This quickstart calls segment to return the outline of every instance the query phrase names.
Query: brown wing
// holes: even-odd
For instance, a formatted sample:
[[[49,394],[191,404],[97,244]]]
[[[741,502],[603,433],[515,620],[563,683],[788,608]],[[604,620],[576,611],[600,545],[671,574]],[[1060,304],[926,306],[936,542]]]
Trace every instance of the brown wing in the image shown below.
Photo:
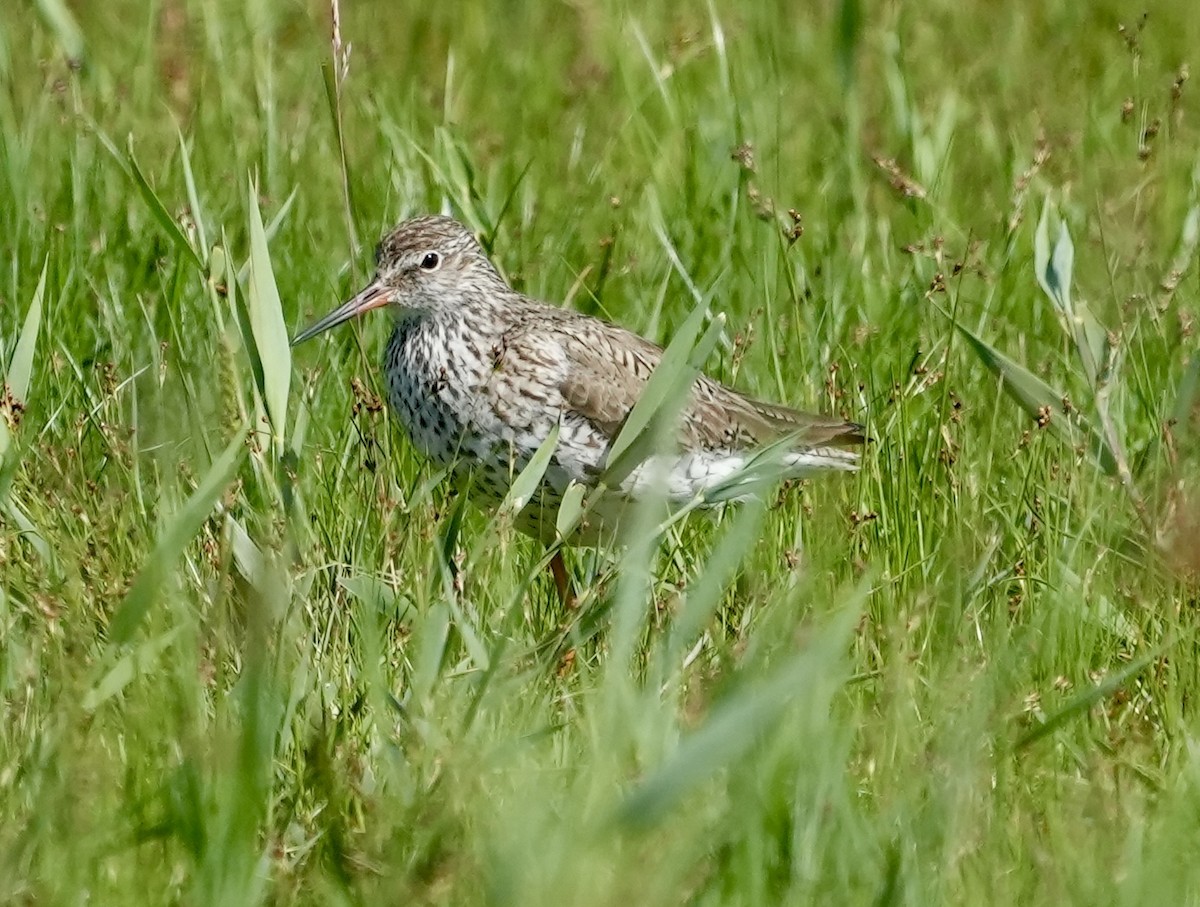
[[[567,370],[559,386],[564,405],[595,425],[614,440],[664,353],[660,347],[627,330],[597,320],[580,320],[558,334],[567,359]],[[844,420],[805,413],[775,404],[753,400],[703,375],[696,380],[690,399],[681,416],[681,443],[688,448],[733,449],[759,446],[795,432],[797,446],[852,445],[864,441],[862,426]]]
[[[564,405],[592,423],[613,440],[642,393],[649,378],[661,358],[662,349],[627,330],[603,323],[588,322],[585,332],[574,331],[563,335],[563,347],[566,354],[567,368],[560,386]]]

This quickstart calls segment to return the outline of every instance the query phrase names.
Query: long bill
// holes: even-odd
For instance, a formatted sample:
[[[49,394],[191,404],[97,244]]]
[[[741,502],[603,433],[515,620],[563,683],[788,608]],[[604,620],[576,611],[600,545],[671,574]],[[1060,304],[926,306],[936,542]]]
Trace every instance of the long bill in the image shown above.
[[[343,304],[301,331],[291,340],[291,346],[295,346],[329,329],[361,315],[366,312],[384,305],[389,301],[390,292],[376,279]]]

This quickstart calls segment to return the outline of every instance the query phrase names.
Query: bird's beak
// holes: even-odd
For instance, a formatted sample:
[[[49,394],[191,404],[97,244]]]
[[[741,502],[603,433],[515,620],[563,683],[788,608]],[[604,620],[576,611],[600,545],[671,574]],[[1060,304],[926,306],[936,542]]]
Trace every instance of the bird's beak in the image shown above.
[[[345,303],[299,332],[291,341],[291,346],[295,346],[329,329],[371,310],[385,305],[390,300],[390,291],[376,279]]]

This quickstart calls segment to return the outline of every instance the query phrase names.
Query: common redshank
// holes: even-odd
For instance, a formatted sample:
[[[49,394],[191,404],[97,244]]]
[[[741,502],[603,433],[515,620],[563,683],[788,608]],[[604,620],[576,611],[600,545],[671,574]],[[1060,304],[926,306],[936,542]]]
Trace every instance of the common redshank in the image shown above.
[[[504,499],[514,479],[557,427],[557,443],[537,490],[516,517],[517,528],[544,541],[554,540],[557,507],[571,482],[593,487],[601,480],[612,445],[662,357],[664,349],[630,331],[597,318],[530,299],[512,289],[493,266],[470,230],[448,216],[424,216],[402,222],[377,246],[375,278],[358,294],[296,335],[293,346],[377,307],[391,306],[395,324],[383,361],[391,406],[413,444],[429,458],[468,481],[472,502],[492,508]],[[750,398],[706,376],[697,376],[681,408],[675,445],[630,468],[568,540],[589,545],[614,528],[627,504],[654,493],[669,505],[684,506],[718,486],[727,486],[765,448],[775,449],[776,478],[796,477],[822,470],[855,470],[864,436],[861,425]],[[560,552],[550,561],[559,595],[565,603],[572,597]]]

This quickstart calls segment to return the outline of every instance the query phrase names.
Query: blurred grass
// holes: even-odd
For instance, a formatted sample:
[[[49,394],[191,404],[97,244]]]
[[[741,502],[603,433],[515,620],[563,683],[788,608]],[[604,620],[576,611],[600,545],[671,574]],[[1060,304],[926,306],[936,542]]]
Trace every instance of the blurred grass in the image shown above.
[[[0,483],[0,895],[2,903],[768,903],[1197,903],[1197,753],[1195,365],[1199,278],[1194,257],[1200,112],[1191,80],[1200,23],[1188,4],[1049,3],[1005,10],[986,4],[508,4],[344,3],[341,36],[353,46],[340,92],[327,89],[329,10],[319,2],[192,0],[0,6],[0,363],[21,373],[0,413],[9,437]],[[289,390],[271,350],[274,311],[248,312],[250,282],[271,273],[289,330],[340,299],[368,274],[373,239],[406,214],[446,208],[473,224],[515,286],[668,340],[702,297],[728,320],[708,369],[756,394],[865,421],[875,442],[860,475],[791,488],[765,509],[690,520],[625,562],[580,550],[570,564],[593,594],[580,615],[560,614],[535,545],[455,500],[376,406],[382,316],[299,354]],[[1074,240],[1073,290],[1115,350],[1101,401],[1143,504],[1021,409],[942,313],[1081,408],[1101,392],[1035,274],[1035,233],[1048,197]],[[19,338],[35,296],[42,307],[33,360]],[[127,594],[140,618],[112,639]],[[240,467],[230,444],[251,425]]]

